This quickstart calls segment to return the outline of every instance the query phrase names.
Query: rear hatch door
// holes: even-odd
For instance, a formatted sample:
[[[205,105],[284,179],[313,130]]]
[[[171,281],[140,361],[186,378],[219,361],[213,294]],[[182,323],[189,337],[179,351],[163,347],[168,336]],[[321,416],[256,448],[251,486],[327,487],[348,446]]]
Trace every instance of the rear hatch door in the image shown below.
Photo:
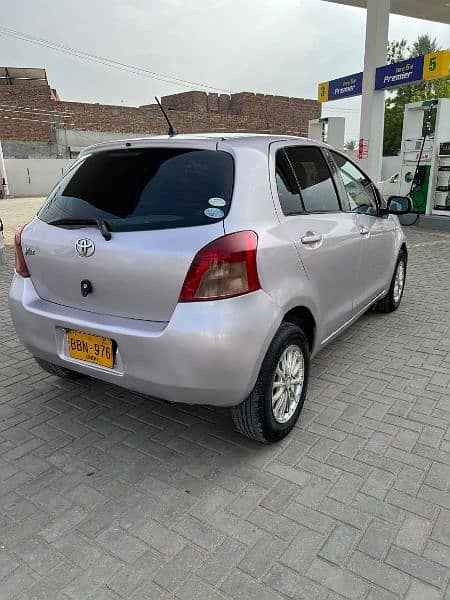
[[[98,313],[138,319],[167,322],[176,306],[185,277],[194,256],[204,245],[224,234],[223,221],[229,209],[233,189],[234,165],[229,153],[204,148],[149,147],[128,149],[118,148],[97,151],[82,159],[54,190],[35,219],[23,230],[22,241],[25,257],[35,289],[41,298],[62,305]],[[96,225],[69,224],[70,219],[102,219],[111,232],[111,239],[107,240]],[[92,292],[83,298],[81,285],[86,280],[92,287]],[[62,219],[67,220],[64,226],[51,224]]]

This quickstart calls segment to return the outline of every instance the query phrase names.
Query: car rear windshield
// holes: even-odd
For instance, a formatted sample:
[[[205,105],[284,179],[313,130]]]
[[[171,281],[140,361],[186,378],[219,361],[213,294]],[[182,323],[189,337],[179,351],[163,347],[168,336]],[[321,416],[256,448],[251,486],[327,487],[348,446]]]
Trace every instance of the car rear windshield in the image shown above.
[[[38,214],[39,218],[48,223],[59,220],[103,219],[112,231],[151,230],[205,225],[223,219],[229,211],[234,179],[234,164],[230,154],[213,150],[158,148],[141,148],[100,151],[82,158],[54,189]]]

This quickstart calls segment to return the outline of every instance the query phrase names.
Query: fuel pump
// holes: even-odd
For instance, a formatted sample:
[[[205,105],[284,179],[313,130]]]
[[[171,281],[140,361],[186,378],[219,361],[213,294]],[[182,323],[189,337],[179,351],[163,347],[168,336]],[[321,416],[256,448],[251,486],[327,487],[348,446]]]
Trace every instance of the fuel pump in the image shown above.
[[[435,201],[435,209],[441,211],[447,211],[450,216],[450,142],[440,143],[439,150],[439,164],[437,176],[437,181]]]
[[[425,213],[427,200],[427,191],[429,179],[429,166],[421,163],[427,138],[430,137],[433,131],[433,109],[437,103],[437,102],[430,104],[425,113],[423,121],[423,138],[413,178],[412,179],[409,195],[412,202],[413,212],[417,214],[417,217],[414,222],[416,222],[420,214]]]
[[[399,182],[399,195],[410,195],[414,214],[434,214],[450,216],[450,99],[443,98],[434,100],[413,103],[406,105],[404,116],[401,152],[402,161]]]

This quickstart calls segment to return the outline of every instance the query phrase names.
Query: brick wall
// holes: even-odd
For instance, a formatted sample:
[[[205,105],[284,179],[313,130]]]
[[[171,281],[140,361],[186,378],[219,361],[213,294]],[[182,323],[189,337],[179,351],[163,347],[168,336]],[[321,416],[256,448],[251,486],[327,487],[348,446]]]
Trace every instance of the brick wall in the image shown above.
[[[47,142],[54,139],[54,130],[65,125],[69,129],[149,134],[166,133],[167,127],[164,119],[155,103],[139,107],[132,107],[60,101],[56,91],[47,86],[38,87],[26,84],[12,86],[0,85],[0,140],[18,140]],[[320,104],[313,100],[273,96],[244,92],[232,95],[220,94],[208,94],[197,90],[163,97],[162,102],[179,132],[185,133],[223,131],[242,131],[306,135],[308,120],[320,117]]]
[[[268,95],[243,92],[230,95],[212,93],[208,94],[196,91],[166,96],[162,99],[164,108],[180,111],[191,111],[205,115],[205,120],[216,114],[229,118],[245,116],[262,131],[267,131],[275,133],[293,133],[299,135],[307,135],[308,120],[320,117],[320,105],[316,100]]]
[[[39,87],[26,84],[12,86],[0,85],[0,140],[47,141],[52,138],[52,124],[44,122],[54,120],[51,116],[37,111],[27,111],[28,107],[40,109],[45,109],[48,105],[52,106],[58,103],[51,101],[51,89],[46,86]]]

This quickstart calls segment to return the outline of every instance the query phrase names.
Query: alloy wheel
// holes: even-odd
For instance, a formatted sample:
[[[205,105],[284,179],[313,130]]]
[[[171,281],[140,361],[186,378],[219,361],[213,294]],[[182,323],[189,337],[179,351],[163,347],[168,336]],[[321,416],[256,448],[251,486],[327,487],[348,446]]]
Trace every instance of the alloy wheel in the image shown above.
[[[287,423],[291,419],[299,404],[302,394],[304,378],[304,357],[301,348],[296,345],[289,345],[283,352],[280,358],[275,371],[272,383],[272,411],[275,421],[281,424]]]
[[[403,260],[400,260],[397,266],[394,282],[393,294],[393,298],[395,305],[399,302],[401,298],[404,286],[405,280],[405,264]]]

